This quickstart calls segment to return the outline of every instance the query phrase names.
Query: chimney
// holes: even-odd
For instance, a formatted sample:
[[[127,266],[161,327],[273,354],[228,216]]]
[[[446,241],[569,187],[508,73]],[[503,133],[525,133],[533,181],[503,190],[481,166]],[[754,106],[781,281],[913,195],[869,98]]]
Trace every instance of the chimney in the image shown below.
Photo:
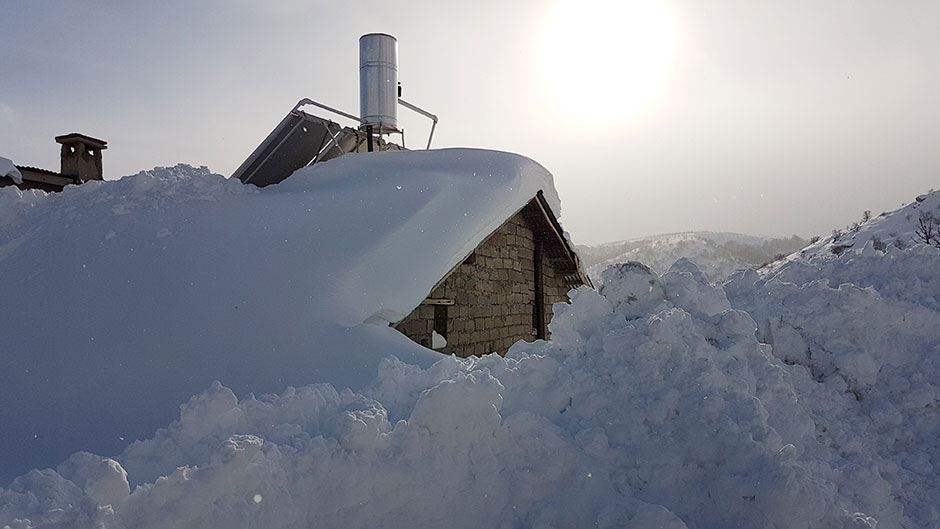
[[[76,176],[83,182],[90,180],[103,180],[101,153],[107,146],[107,142],[78,133],[72,133],[55,137],[55,141],[62,144],[61,153],[61,175]]]

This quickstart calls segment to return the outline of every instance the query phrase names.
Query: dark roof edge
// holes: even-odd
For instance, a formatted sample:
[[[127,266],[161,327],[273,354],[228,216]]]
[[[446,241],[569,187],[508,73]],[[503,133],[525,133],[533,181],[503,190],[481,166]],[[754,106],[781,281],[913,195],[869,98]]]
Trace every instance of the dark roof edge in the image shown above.
[[[584,272],[579,255],[568,239],[564,235],[565,233],[560,223],[557,219],[542,191],[540,189],[535,198],[541,209],[544,217],[550,224],[554,233],[555,237],[564,248],[565,252],[577,271],[577,273],[583,284],[595,288],[588,275]]]
[[[67,176],[57,172],[41,168],[30,166],[15,164],[15,167],[21,171],[29,171],[38,173],[43,174],[57,176]]]
[[[35,180],[29,177],[29,173],[35,173],[41,175],[46,175],[67,180],[69,183],[80,184],[81,182],[77,175],[68,175],[53,171],[36,167],[15,164],[14,166],[19,170],[24,180]]]

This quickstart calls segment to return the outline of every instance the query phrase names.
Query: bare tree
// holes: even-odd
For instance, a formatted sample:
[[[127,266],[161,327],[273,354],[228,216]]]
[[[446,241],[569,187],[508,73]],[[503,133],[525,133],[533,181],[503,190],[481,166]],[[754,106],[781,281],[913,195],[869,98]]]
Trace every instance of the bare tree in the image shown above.
[[[926,211],[920,213],[914,233],[916,240],[920,242],[940,248],[940,218],[934,216],[932,212]]]

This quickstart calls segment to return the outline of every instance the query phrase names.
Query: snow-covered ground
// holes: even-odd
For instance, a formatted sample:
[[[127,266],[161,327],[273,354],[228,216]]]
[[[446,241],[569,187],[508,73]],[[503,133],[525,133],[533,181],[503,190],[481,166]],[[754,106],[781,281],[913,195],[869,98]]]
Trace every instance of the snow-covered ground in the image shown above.
[[[879,250],[866,246],[796,258],[764,273],[738,272],[725,284],[711,283],[690,260],[680,260],[662,275],[636,262],[607,269],[601,291],[577,289],[570,305],[556,305],[551,342],[518,343],[505,358],[493,355],[467,361],[445,356],[430,366],[389,358],[378,363],[377,375],[355,392],[303,373],[307,383],[257,397],[210,383],[180,408],[178,418],[145,440],[103,455],[76,452],[52,469],[28,471],[0,492],[0,527],[107,528],[156,527],[552,527],[701,528],[940,527],[940,304],[940,249],[919,245]],[[332,354],[372,359],[397,345],[374,350],[362,341],[335,342]],[[160,209],[163,193],[132,201],[140,209]],[[3,240],[10,261],[28,243]],[[23,298],[24,307],[5,307],[7,322],[13,321],[32,302]],[[53,238],[45,246],[51,260],[61,240]],[[260,355],[238,358],[253,366],[265,362]],[[231,222],[214,211],[202,221]],[[207,237],[208,256],[218,242]],[[267,231],[283,228],[269,219]],[[45,237],[34,231],[27,240]]]
[[[868,211],[860,221],[854,222],[842,229],[834,229],[831,235],[814,243],[801,251],[799,256],[804,258],[827,257],[831,254],[838,254],[848,249],[863,250],[870,244],[871,249],[884,254],[889,245],[901,249],[925,243],[925,238],[929,235],[932,239],[929,245],[936,247],[940,241],[940,194],[934,191],[918,196],[910,203],[896,210],[873,216]],[[921,224],[921,217],[925,219],[932,218],[935,222],[928,228]],[[774,263],[775,269],[784,263]]]
[[[699,231],[659,235],[593,246],[578,246],[579,251],[589,275],[596,283],[604,269],[613,264],[634,261],[642,262],[658,273],[664,273],[677,259],[686,258],[692,260],[710,281],[723,281],[736,271],[759,267],[803,248],[808,242],[795,235],[789,238],[777,238],[728,233],[705,232]]]

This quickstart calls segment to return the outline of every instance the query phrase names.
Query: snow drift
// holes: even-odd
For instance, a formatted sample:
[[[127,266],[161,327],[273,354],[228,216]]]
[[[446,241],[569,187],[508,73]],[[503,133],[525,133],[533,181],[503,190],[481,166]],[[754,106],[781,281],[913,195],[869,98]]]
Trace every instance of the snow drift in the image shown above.
[[[182,406],[179,419],[147,441],[135,443],[112,459],[77,453],[54,470],[34,471],[16,480],[0,496],[0,523],[29,519],[20,527],[177,527],[181,526],[272,527],[672,527],[874,527],[874,520],[861,512],[862,502],[838,489],[830,479],[833,469],[816,454],[813,420],[800,405],[787,379],[786,367],[765,352],[754,335],[755,323],[745,312],[730,310],[720,286],[708,284],[692,263],[681,262],[662,278],[639,266],[617,268],[606,276],[604,296],[586,288],[576,291],[571,306],[559,305],[552,326],[553,342],[518,343],[505,359],[495,355],[465,361],[447,357],[426,369],[388,359],[371,385],[358,393],[323,384],[289,389],[279,395],[240,399],[217,383]],[[649,296],[650,280],[662,286]],[[652,311],[637,311],[634,298]]]
[[[723,285],[710,283],[692,261],[680,260],[661,276],[640,263],[626,263],[606,270],[601,293],[583,287],[573,292],[571,305],[556,305],[551,342],[517,343],[505,358],[494,355],[464,360],[447,356],[428,366],[392,358],[380,362],[377,375],[357,391],[306,381],[275,394],[242,396],[220,383],[205,384],[160,431],[117,451],[64,455],[55,469],[31,470],[0,491],[0,524],[13,528],[246,527],[604,527],[694,529],[733,527],[822,528],[939,528],[940,466],[940,314],[937,277],[939,250],[922,246],[877,250],[866,247],[793,260],[765,274],[742,272]],[[372,342],[352,339],[333,344],[342,357],[371,358],[396,346],[368,349],[393,335],[383,333]]]
[[[290,388],[278,395],[239,398],[218,383],[188,401],[170,427],[110,458],[79,452],[53,470],[31,471],[0,493],[0,523],[50,527],[304,526],[335,527],[663,527],[678,528],[759,527],[802,528],[835,527],[938,527],[936,444],[940,371],[935,361],[940,341],[937,311],[916,302],[924,297],[916,292],[906,301],[918,317],[906,322],[890,317],[897,308],[871,288],[831,287],[814,280],[800,286],[744,273],[724,287],[709,283],[691,261],[679,261],[663,276],[636,262],[607,269],[601,294],[585,288],[574,291],[571,305],[557,305],[550,342],[518,343],[507,356],[462,360],[447,356],[427,369],[387,359],[374,382],[360,392],[337,391],[329,384]],[[799,318],[800,343],[823,343],[825,354],[793,362],[793,334],[768,335],[764,312],[774,301],[753,309],[759,320],[731,305],[748,303],[748,299],[776,299],[784,320]],[[892,255],[922,279],[936,270],[918,266],[919,250],[909,249]],[[895,359],[881,354],[885,342],[865,342],[880,332],[890,332]],[[865,299],[870,336],[857,323],[860,305],[851,299]],[[872,362],[884,366],[874,378],[861,376]],[[847,267],[856,266],[846,253],[838,259]]]
[[[54,465],[78,449],[114,454],[136,439],[147,438],[175,417],[179,404],[217,379],[240,395],[274,392],[318,381],[359,389],[375,377],[380,359],[392,353],[405,362],[426,366],[440,358],[386,326],[406,315],[426,296],[436,282],[491,232],[541,190],[558,213],[558,202],[550,174],[537,163],[517,155],[469,149],[353,155],[304,169],[281,184],[260,189],[185,165],[148,171],[118,181],[92,182],[54,194],[8,188],[0,190],[0,312],[7,323],[0,340],[0,484],[31,468]]]
[[[773,355],[788,365],[793,388],[814,421],[818,455],[829,460],[834,472],[832,479],[841,490],[878,507],[867,510],[877,514],[881,527],[940,527],[940,444],[940,305],[940,248],[922,243],[917,236],[919,211],[940,211],[940,191],[921,196],[907,206],[871,219],[846,234],[821,241],[760,276],[752,271],[735,274],[724,287],[733,306],[748,311],[757,322],[759,339],[772,347]]]

